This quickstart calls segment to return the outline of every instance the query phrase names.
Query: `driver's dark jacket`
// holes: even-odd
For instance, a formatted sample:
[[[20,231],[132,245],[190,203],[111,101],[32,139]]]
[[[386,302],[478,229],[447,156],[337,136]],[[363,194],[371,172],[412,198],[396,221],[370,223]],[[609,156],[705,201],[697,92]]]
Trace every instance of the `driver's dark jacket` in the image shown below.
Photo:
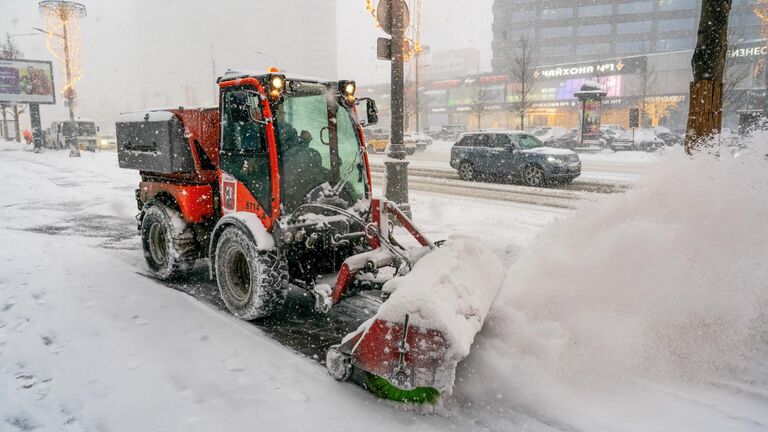
[[[279,122],[277,130],[278,144],[280,148],[281,188],[281,200],[287,211],[291,211],[305,202],[306,195],[319,185],[330,181],[330,171],[322,165],[322,157],[319,151],[309,146],[309,141],[302,140],[294,127],[286,122]]]

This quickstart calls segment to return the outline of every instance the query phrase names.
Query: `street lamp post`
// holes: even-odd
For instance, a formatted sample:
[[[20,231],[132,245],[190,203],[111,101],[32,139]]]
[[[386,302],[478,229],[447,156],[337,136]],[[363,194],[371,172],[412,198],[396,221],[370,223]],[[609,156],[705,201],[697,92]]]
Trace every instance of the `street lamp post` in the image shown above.
[[[78,139],[78,135],[74,112],[74,102],[75,96],[74,87],[70,84],[65,90],[64,96],[67,101],[70,124],[70,129],[65,139],[70,149],[70,157],[80,157],[80,152],[77,143]],[[64,58],[66,82],[72,83],[72,74],[70,60],[70,51],[67,24],[65,20],[63,23],[63,34],[59,34],[51,32],[38,28],[32,28],[35,30],[62,39],[64,48]]]
[[[79,149],[77,144],[78,136],[77,126],[75,121],[74,108],[75,91],[73,86],[68,87],[65,95],[64,95],[68,102],[69,117],[71,126],[67,139],[69,141],[70,153],[70,157],[79,157],[80,155]],[[71,83],[72,76],[70,62],[70,51],[67,29],[67,24],[65,20],[63,28],[64,49],[66,74],[67,83]]]
[[[385,184],[385,197],[398,205],[403,213],[411,217],[408,193],[408,163],[405,159],[406,152],[403,140],[404,102],[404,55],[403,51],[406,13],[404,1],[400,0],[389,0],[388,5],[389,11],[388,16],[391,33],[391,141],[388,147],[386,157],[384,162],[386,179]]]
[[[63,40],[63,60],[65,67],[66,82],[64,88],[64,96],[68,104],[70,123],[70,130],[66,138],[70,148],[70,157],[79,157],[80,153],[77,143],[78,134],[75,120],[74,109],[76,97],[74,86],[75,81],[81,77],[80,68],[76,78],[73,66],[71,32],[69,25],[74,19],[75,23],[75,30],[77,34],[77,19],[86,15],[86,9],[84,5],[75,2],[63,0],[46,0],[40,2],[39,6],[41,11],[46,15],[48,31],[36,28],[34,30],[39,31]],[[61,34],[50,30],[57,29],[60,24]],[[53,51],[49,42],[49,49]]]

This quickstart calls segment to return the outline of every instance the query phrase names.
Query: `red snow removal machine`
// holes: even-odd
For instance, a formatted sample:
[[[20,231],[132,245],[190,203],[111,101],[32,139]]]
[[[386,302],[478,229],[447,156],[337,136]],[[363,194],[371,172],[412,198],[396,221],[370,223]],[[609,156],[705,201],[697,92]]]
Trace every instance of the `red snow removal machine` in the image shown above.
[[[408,402],[429,402],[452,390],[456,365],[466,354],[485,317],[501,282],[498,260],[481,247],[465,238],[450,239],[438,248],[392,203],[372,197],[371,174],[361,127],[377,123],[377,109],[373,99],[356,99],[354,81],[327,82],[310,79],[293,79],[275,71],[265,74],[229,72],[219,79],[219,107],[163,109],[122,114],[116,123],[119,167],[140,170],[141,181],[135,195],[140,213],[137,217],[146,262],[153,276],[161,280],[182,279],[198,259],[209,259],[209,276],[216,280],[222,301],[233,315],[245,320],[260,320],[280,314],[289,288],[309,293],[316,314],[325,314],[354,296],[378,291],[383,299],[370,319],[328,349],[324,361],[332,377],[342,381],[355,378],[381,397]],[[413,237],[398,243],[393,233],[407,231]],[[394,228],[393,219],[405,229]]]

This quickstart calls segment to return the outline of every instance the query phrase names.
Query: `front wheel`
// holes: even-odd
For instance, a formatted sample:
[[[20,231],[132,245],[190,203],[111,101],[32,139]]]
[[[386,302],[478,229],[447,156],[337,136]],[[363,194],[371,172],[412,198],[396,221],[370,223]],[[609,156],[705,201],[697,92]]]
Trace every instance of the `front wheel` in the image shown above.
[[[286,262],[275,252],[259,250],[251,237],[237,227],[228,227],[222,234],[217,244],[215,254],[215,274],[222,299],[230,312],[241,319],[250,320],[267,317],[280,308],[284,302],[288,285],[288,272]]]
[[[460,165],[458,171],[459,176],[462,180],[469,181],[474,180],[475,176],[474,166],[469,162],[464,161]]]
[[[543,169],[538,165],[534,164],[530,164],[525,168],[524,175],[524,180],[526,185],[533,187],[540,187],[544,186],[545,180],[545,175]]]

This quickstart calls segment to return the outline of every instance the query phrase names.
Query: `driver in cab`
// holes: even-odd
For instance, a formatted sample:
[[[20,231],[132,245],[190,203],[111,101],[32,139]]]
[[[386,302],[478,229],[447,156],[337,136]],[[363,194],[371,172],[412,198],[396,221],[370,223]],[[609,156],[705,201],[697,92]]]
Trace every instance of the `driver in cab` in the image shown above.
[[[276,108],[275,119],[276,132],[281,164],[281,190],[283,190],[283,202],[287,208],[292,209],[304,203],[308,193],[321,184],[330,181],[330,171],[322,166],[322,156],[318,150],[309,146],[313,139],[312,133],[304,129],[300,134],[296,129],[287,119],[285,107],[281,105]]]

